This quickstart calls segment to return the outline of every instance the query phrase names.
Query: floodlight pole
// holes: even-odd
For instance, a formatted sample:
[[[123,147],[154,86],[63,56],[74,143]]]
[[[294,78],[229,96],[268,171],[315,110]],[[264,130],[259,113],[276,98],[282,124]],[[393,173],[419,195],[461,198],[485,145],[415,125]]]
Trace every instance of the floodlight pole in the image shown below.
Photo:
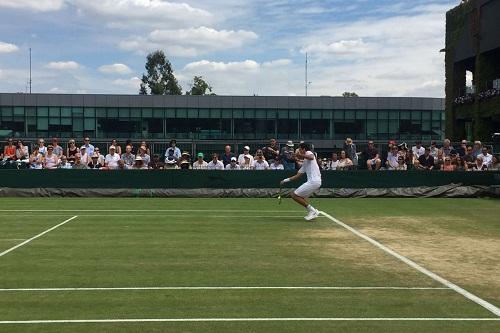
[[[308,54],[306,51],[305,60],[305,96],[308,96]]]
[[[32,63],[31,48],[29,48],[29,92],[31,95],[32,91]]]

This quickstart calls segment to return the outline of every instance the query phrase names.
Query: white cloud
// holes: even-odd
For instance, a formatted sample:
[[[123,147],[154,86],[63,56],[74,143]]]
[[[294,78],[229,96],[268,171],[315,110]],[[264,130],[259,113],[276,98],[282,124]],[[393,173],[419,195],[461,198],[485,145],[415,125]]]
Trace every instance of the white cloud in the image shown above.
[[[191,26],[195,21],[197,25],[209,23],[213,21],[213,17],[211,13],[205,10],[196,8],[185,3],[160,0],[72,0],[82,13],[87,13],[105,20],[110,26],[128,29],[133,29],[138,26],[151,27],[186,27]]]
[[[367,44],[363,42],[361,38],[354,40],[341,40],[336,42],[328,43],[314,43],[302,48],[301,51],[303,53],[310,52],[308,53],[323,54],[343,55],[361,53],[366,53],[369,49]]]
[[[133,89],[138,91],[141,81],[141,79],[137,77],[133,77],[129,79],[117,79],[112,81],[113,84],[116,85],[128,88],[129,89]]]
[[[128,74],[132,72],[132,71],[127,65],[119,63],[114,63],[116,64],[108,65],[104,65],[100,67],[99,66],[99,71],[106,74]]]
[[[16,45],[8,43],[2,42],[0,40],[0,53],[10,53],[18,51],[19,49]]]
[[[64,4],[64,0],[0,0],[0,7],[10,8],[17,9],[24,9],[42,12],[55,11],[60,10]]]
[[[49,69],[60,70],[70,70],[77,69],[81,66],[76,62],[72,61],[61,61],[59,62],[52,62],[48,63],[45,67]]]
[[[154,30],[147,37],[135,36],[119,43],[120,47],[125,50],[134,51],[141,53],[157,49],[164,49],[168,55],[186,57],[192,57],[212,52],[240,47],[249,42],[255,41],[258,37],[254,32],[250,31],[240,30],[236,31],[232,30],[217,30],[202,26],[201,27],[175,30]]]

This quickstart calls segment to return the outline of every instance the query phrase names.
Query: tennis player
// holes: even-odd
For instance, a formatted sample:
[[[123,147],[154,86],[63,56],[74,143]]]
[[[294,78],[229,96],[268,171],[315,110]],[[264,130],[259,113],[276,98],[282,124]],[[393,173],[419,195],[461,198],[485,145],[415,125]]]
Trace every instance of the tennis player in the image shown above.
[[[316,160],[316,156],[311,150],[310,144],[305,143],[300,143],[298,151],[296,155],[296,159],[303,159],[304,161],[301,167],[296,175],[281,181],[281,186],[288,182],[297,180],[305,174],[307,175],[307,181],[294,191],[291,195],[292,199],[307,209],[309,213],[303,218],[309,222],[319,216],[319,211],[309,204],[307,200],[313,193],[321,187],[321,175],[319,166]]]

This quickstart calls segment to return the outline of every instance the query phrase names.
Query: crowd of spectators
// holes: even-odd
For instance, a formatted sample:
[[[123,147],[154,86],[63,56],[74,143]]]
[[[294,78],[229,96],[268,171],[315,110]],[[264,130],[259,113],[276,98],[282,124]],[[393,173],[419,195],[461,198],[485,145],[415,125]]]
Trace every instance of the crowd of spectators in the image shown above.
[[[493,98],[493,97],[500,96],[500,89],[493,88],[476,94],[473,94],[469,93],[463,96],[460,96],[454,99],[454,103],[457,105],[473,104],[476,101],[482,101]]]
[[[296,147],[292,141],[288,141],[281,147],[275,139],[271,139],[268,144],[252,153],[249,146],[244,146],[240,154],[233,152],[231,145],[226,145],[222,154],[213,153],[208,156],[199,151],[194,159],[188,151],[182,151],[177,145],[176,140],[171,140],[163,155],[156,154],[152,155],[148,145],[144,140],[137,146],[128,139],[123,148],[116,140],[110,141],[107,152],[101,152],[99,147],[93,145],[89,137],[85,137],[82,145],[78,145],[74,139],[69,140],[65,149],[59,143],[59,139],[53,138],[48,146],[43,139],[39,139],[31,153],[22,140],[9,139],[0,156],[0,160],[23,163],[32,169],[88,169],[111,170],[146,169],[183,169],[206,170],[298,170],[303,162],[296,158]],[[386,148],[381,152],[376,147],[373,141],[368,141],[367,147],[359,153],[353,139],[347,138],[342,149],[331,154],[331,158],[318,159],[321,170],[354,170],[358,169],[379,170],[410,170],[475,171],[500,170],[499,156],[493,155],[479,140],[471,144],[463,139],[459,147],[454,148],[449,140],[445,139],[439,148],[435,141],[425,148],[419,140],[411,148],[404,142],[389,141]]]

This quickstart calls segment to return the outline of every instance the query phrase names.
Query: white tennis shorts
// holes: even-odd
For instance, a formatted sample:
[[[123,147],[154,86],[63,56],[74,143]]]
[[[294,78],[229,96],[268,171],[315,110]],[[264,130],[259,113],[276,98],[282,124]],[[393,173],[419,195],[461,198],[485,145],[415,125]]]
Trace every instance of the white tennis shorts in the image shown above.
[[[309,197],[317,190],[321,187],[321,182],[306,182],[294,191],[295,194],[303,198],[307,198]]]

